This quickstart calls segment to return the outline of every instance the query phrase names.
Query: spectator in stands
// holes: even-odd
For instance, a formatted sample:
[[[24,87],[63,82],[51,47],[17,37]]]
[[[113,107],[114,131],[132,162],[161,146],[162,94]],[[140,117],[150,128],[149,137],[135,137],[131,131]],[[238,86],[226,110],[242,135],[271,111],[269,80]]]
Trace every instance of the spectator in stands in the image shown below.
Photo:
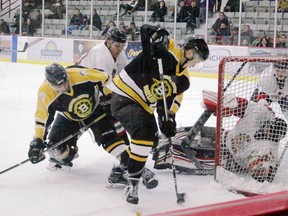
[[[282,33],[279,38],[279,43],[276,44],[276,47],[281,48],[287,48],[287,44],[286,46],[287,40],[287,35],[283,33]]]
[[[258,43],[257,42],[256,46],[261,47],[271,47],[271,44],[269,38],[265,37],[262,37]]]
[[[128,40],[135,41],[139,40],[140,32],[139,28],[136,25],[134,21],[130,22],[130,23],[127,29],[126,33]]]
[[[222,42],[223,36],[216,36],[215,40],[217,45],[222,45]]]
[[[220,29],[221,23],[225,23],[225,24],[228,28],[228,30],[230,26],[229,25],[228,17],[223,13],[225,12],[220,12],[219,14],[219,18],[217,18],[212,26],[212,31],[209,33],[212,35],[218,34],[217,33]],[[201,20],[201,17],[200,18]]]
[[[200,0],[199,3],[200,15],[199,13],[200,23],[203,24],[206,20],[206,0]]]
[[[187,31],[192,30],[189,32],[186,33],[191,33],[197,26],[197,20],[199,17],[200,10],[198,6],[197,5],[196,1],[192,1],[190,6],[187,7],[187,17],[185,19],[187,24],[186,27]]]
[[[278,3],[278,7],[277,5],[278,11],[278,12],[282,12],[283,13],[288,11],[288,0],[279,0]]]
[[[240,8],[240,0],[228,0],[225,7],[224,8],[224,12],[239,12]],[[242,3],[242,12],[244,12],[244,6]]]
[[[3,20],[5,19],[0,19],[0,34],[10,34],[10,32],[9,25]]]
[[[77,30],[84,24],[83,21],[83,16],[81,12],[80,13],[80,9],[76,8],[75,11],[75,13],[72,17],[68,26],[68,31],[67,29],[68,34],[71,34],[72,32],[72,30]]]
[[[126,26],[124,21],[120,21],[119,24],[119,29],[124,32],[126,33],[127,31],[127,26]]]
[[[93,30],[95,26],[96,30],[100,30],[101,32],[102,28],[102,22],[100,16],[98,14],[96,9],[93,9],[93,18],[92,16]],[[89,25],[90,23],[90,18],[89,20]]]
[[[33,25],[34,23],[35,28],[41,28],[42,26],[41,27],[42,23],[42,14],[41,14],[39,9],[36,9],[35,16],[33,20],[32,18]]]
[[[152,13],[150,21],[155,22],[155,21],[158,22],[164,22],[164,18],[166,14],[167,15],[168,10],[166,4],[164,0],[160,0],[162,1],[159,1],[153,13]]]
[[[28,18],[26,21],[26,22],[23,23],[22,28],[22,35],[27,36],[33,36],[35,32],[35,28],[32,22],[32,19]]]
[[[106,39],[106,35],[109,29],[115,27],[116,27],[116,25],[114,21],[112,20],[110,20],[102,33],[100,39],[104,39],[102,40]]]
[[[82,24],[79,28],[81,30],[89,30],[89,21],[87,15],[83,15],[83,19]]]
[[[148,11],[154,11],[156,8],[156,6],[158,2],[157,0],[149,0],[148,3]]]
[[[233,27],[231,31],[231,35],[229,39],[229,45],[233,45],[236,46],[238,45],[238,41],[239,29],[238,27]]]
[[[216,12],[220,12],[221,10],[222,0],[217,0],[217,5],[216,7],[216,3],[215,1]]]
[[[251,31],[250,25],[246,24],[244,24],[241,34],[241,36],[244,36],[248,37],[253,40],[254,35],[254,31],[252,29]]]
[[[226,22],[222,22],[220,25],[220,28],[218,29],[216,34],[222,36],[228,36],[230,35],[230,31],[228,27]]]
[[[187,7],[185,6],[185,2],[186,1],[182,0],[179,2],[179,6],[177,8],[177,22],[186,22],[185,18],[187,17]],[[175,10],[173,10],[172,15],[171,14],[172,18],[174,18],[174,14]]]
[[[239,45],[244,46],[250,46],[251,45],[250,40],[250,38],[248,37],[242,37],[241,44]]]
[[[23,6],[22,11],[27,11],[29,14],[31,10],[34,9],[35,5],[35,1],[33,0],[23,0]]]
[[[120,12],[122,8],[123,10],[124,8],[124,13],[120,16],[123,16],[127,14],[128,13],[129,15],[135,11],[141,11],[145,10],[145,0],[132,0],[127,4],[120,4]]]
[[[63,3],[62,0],[57,0],[56,3],[52,4],[51,9],[51,10],[53,13],[53,18],[56,19],[61,19],[65,18],[63,16],[64,13],[66,13],[66,8]]]

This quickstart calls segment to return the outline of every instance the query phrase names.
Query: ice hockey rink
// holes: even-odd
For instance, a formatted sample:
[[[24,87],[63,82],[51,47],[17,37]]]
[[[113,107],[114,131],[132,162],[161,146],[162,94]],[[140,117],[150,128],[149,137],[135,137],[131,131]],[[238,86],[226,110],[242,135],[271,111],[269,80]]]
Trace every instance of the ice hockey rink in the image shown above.
[[[246,198],[242,195],[230,192],[223,186],[215,182],[212,176],[196,176],[177,174],[177,181],[179,193],[186,193],[185,204],[177,205],[172,170],[154,170],[151,158],[150,157],[147,166],[155,172],[159,181],[158,187],[149,191],[140,183],[139,196],[140,200],[138,205],[127,204],[122,198],[123,188],[108,188],[107,178],[114,163],[118,164],[117,160],[108,154],[96,144],[92,142],[91,135],[87,131],[80,139],[78,143],[79,149],[79,158],[75,160],[73,168],[69,171],[61,171],[53,172],[46,169],[48,162],[48,155],[46,160],[34,165],[29,162],[22,165],[0,175],[0,191],[1,215],[10,216],[23,215],[36,216],[86,216],[103,215],[107,216],[114,215],[124,216],[135,215],[148,215],[175,210],[197,207],[205,205]],[[40,65],[0,62],[0,171],[26,160],[29,144],[32,139],[34,130],[34,114],[36,106],[36,96],[38,87],[44,80],[44,66]],[[217,91],[217,79],[191,77],[191,88],[185,93],[182,106],[177,115],[177,126],[192,126],[204,110],[200,105],[202,97],[201,92],[203,88]],[[213,115],[205,125],[215,126],[217,120]]]

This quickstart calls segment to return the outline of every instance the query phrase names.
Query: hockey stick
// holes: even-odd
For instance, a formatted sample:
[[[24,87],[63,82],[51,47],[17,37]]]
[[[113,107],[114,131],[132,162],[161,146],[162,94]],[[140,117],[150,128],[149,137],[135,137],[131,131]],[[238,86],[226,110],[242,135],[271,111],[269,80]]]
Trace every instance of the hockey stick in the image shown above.
[[[191,143],[195,138],[197,134],[198,134],[210,117],[214,111],[205,110],[198,119],[192,127],[188,134],[187,135],[182,141],[181,146],[183,150],[187,156],[191,161],[195,163],[195,166],[199,169],[203,169],[203,167],[201,163],[199,162],[195,156],[194,152],[192,152],[189,148]],[[245,66],[247,62],[243,62],[231,79],[227,84],[223,90],[223,92],[227,91],[227,90],[235,79],[239,74],[242,70],[244,66]]]
[[[69,140],[74,137],[84,133],[86,131],[91,127],[89,126],[91,126],[99,120],[97,119],[91,122],[87,125],[83,127],[76,132],[71,134],[65,138],[56,143],[52,145],[48,148],[44,150],[44,154],[45,153],[50,150],[52,150]],[[0,174],[2,174],[6,172],[22,165],[30,161],[30,158],[29,158],[25,160],[6,169],[2,171],[0,171]]]
[[[29,45],[28,42],[25,42],[24,46],[22,50],[14,50],[2,48],[0,48],[0,52],[4,51],[13,52],[26,52],[27,49]]]
[[[184,203],[185,201],[185,197],[184,199],[185,193],[179,193],[178,190],[176,174],[176,170],[174,162],[173,151],[172,149],[173,147],[171,139],[171,137],[168,137],[170,151],[172,156],[171,159],[172,157],[171,163],[173,176],[174,180],[174,184],[177,198],[177,203],[180,204]],[[168,121],[168,114],[166,97],[165,93],[164,76],[163,70],[162,59],[158,59],[158,64],[160,77],[162,92],[163,100],[165,115],[165,121]]]

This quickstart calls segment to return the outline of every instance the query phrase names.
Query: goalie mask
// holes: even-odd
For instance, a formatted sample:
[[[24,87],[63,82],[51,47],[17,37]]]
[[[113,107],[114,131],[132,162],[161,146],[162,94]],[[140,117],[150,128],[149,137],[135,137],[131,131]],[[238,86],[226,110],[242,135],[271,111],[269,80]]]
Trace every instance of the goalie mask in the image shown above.
[[[261,126],[259,130],[255,133],[254,138],[257,140],[265,139],[266,140],[270,140],[275,142],[279,142],[280,140],[286,136],[287,130],[287,124],[283,119],[275,117],[274,119],[265,121]]]

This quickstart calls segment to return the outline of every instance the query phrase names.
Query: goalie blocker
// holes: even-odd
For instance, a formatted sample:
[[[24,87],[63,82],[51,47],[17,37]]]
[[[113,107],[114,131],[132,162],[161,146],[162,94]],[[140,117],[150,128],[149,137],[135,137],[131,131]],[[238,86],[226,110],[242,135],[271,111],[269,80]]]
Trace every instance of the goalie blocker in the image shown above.
[[[195,164],[195,161],[191,161],[184,152],[181,147],[182,139],[186,137],[191,127],[177,128],[177,132],[175,136],[171,140],[173,148],[172,153],[169,150],[169,144],[168,139],[164,138],[159,138],[159,145],[153,150],[154,169],[171,169],[172,155],[173,152],[174,160],[174,164],[177,171],[192,175],[213,175],[215,168],[215,127],[208,127],[204,126],[193,141],[191,142],[190,147],[191,152],[193,152],[198,163],[202,165],[203,169],[199,169]]]

